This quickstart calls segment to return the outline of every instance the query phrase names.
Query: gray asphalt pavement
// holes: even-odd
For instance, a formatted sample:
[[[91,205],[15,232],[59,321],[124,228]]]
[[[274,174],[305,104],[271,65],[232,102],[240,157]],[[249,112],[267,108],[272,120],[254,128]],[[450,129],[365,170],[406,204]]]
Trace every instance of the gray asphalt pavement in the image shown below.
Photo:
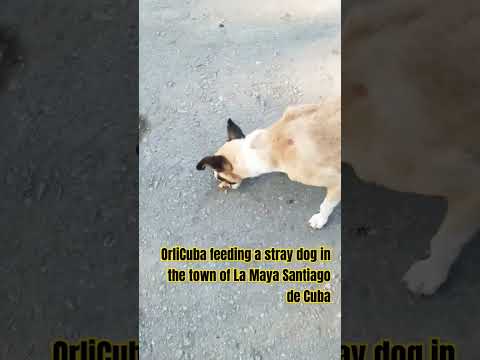
[[[303,0],[226,2],[218,0],[176,1],[140,0],[140,111],[147,119],[140,146],[140,324],[141,357],[145,359],[264,359],[337,359],[340,342],[340,206],[324,229],[315,231],[308,227],[308,219],[316,212],[324,196],[324,190],[291,182],[284,174],[266,175],[246,182],[237,190],[226,194],[217,190],[212,173],[195,171],[197,161],[215,150],[226,139],[226,120],[230,117],[248,132],[276,121],[287,105],[317,101],[322,97],[340,94],[340,1],[315,2]],[[335,303],[328,305],[287,305],[282,295],[289,285],[166,284],[164,269],[167,265],[159,262],[160,246],[211,247],[239,246],[246,247],[315,247],[322,244],[333,247],[335,260],[330,267],[335,275],[332,285]],[[223,268],[227,265],[218,263],[203,266],[209,268]],[[295,288],[305,288],[300,283]]]

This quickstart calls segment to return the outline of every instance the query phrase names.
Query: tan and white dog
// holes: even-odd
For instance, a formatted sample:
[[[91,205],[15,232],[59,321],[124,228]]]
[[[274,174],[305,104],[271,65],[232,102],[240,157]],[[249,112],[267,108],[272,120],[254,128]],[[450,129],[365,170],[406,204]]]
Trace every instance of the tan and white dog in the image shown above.
[[[342,160],[350,164],[361,179],[379,184],[394,190],[443,197],[448,201],[447,214],[437,233],[431,240],[429,257],[413,264],[404,277],[407,286],[413,293],[431,295],[446,281],[450,269],[464,246],[480,228],[480,118],[480,106],[478,90],[480,86],[480,46],[477,29],[480,22],[480,2],[473,0],[461,0],[455,3],[445,0],[392,0],[370,2],[353,10],[342,28],[342,137]]]
[[[291,180],[313,186],[326,187],[327,193],[318,213],[314,214],[309,221],[311,227],[319,229],[326,224],[331,213],[341,199],[341,108],[340,97],[320,104],[304,105],[288,107],[281,118],[276,123],[265,129],[258,129],[245,136],[241,129],[229,118],[227,125],[228,140],[214,155],[203,158],[197,165],[197,170],[204,170],[207,165],[213,169],[215,178],[220,181],[219,187],[223,189],[237,188],[243,179],[255,177],[266,173],[277,172],[285,173]]]

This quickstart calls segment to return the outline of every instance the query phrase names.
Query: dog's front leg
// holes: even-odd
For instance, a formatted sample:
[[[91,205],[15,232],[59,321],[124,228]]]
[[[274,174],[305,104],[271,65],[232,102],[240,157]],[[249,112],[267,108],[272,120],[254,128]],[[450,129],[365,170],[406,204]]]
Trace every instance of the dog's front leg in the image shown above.
[[[314,215],[310,218],[309,223],[312,228],[319,229],[323,227],[327,222],[329,217],[335,208],[339,203],[341,199],[341,186],[328,187],[326,196],[320,207],[319,213]]]
[[[404,280],[409,290],[416,294],[429,295],[433,294],[446,280],[450,269],[464,246],[474,235],[480,226],[480,200],[462,198],[449,201],[447,214],[445,219],[436,235],[432,238],[430,246],[430,256],[423,260],[414,263],[405,275]]]

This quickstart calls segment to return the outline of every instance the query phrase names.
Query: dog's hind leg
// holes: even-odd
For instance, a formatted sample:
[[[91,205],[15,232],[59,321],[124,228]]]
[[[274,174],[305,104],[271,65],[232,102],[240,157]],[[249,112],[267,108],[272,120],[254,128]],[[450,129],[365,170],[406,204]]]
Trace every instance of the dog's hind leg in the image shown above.
[[[320,207],[319,213],[314,215],[310,218],[309,223],[312,228],[319,229],[323,227],[327,222],[329,217],[333,211],[336,206],[340,203],[341,199],[341,186],[339,183],[338,185],[327,187],[327,193],[323,202]]]
[[[414,293],[426,295],[431,295],[444,283],[448,276],[449,270],[459,255],[462,249],[472,238],[480,227],[480,198],[467,198],[466,196],[461,199],[450,199],[448,205],[447,215],[438,232],[432,239],[430,245],[430,257],[413,264],[404,277],[408,289]]]

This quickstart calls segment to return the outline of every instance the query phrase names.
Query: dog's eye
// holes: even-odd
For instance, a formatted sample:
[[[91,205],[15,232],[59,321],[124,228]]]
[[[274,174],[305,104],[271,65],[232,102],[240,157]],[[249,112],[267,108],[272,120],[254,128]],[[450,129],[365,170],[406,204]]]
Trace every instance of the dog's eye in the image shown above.
[[[232,182],[222,177],[221,175],[217,174],[216,173],[216,178],[219,180],[224,182],[230,185],[235,185],[236,183],[237,182]]]

